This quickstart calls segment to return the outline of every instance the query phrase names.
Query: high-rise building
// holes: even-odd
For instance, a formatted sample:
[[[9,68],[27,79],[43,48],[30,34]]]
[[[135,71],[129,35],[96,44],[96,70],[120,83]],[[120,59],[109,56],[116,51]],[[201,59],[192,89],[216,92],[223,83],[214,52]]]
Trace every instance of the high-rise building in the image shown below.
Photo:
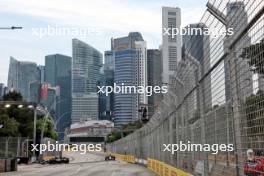
[[[195,29],[197,32],[197,34],[188,34],[188,33],[182,36],[182,59],[186,60],[188,56],[190,56],[194,59],[197,60],[200,66],[201,70],[200,70],[202,75],[204,75],[209,71],[211,60],[210,62],[210,57],[211,56],[206,53],[210,53],[210,36],[208,35],[204,35],[204,30],[207,28],[205,24],[201,23],[196,23],[198,24],[189,24],[189,25],[185,27],[191,30]],[[203,80],[202,84],[201,82],[202,90],[204,91],[203,96],[204,94],[204,107],[205,111],[212,108],[212,103],[211,82],[211,73],[209,73]],[[197,96],[199,95],[196,92]]]
[[[21,61],[16,60],[15,58],[11,57],[10,60],[9,68],[8,81],[8,86],[9,90],[13,89],[21,93],[23,97],[24,101],[31,101],[30,96],[30,84],[37,82],[39,82],[40,78],[39,79],[39,74],[37,66],[37,64],[33,62]]]
[[[161,88],[162,84],[162,68],[161,51],[157,49],[148,49],[147,52],[147,70],[148,86],[153,86],[151,87],[160,86]],[[151,117],[154,113],[155,109],[158,109],[155,107],[159,106],[160,102],[162,99],[162,94],[152,94],[152,96],[149,96],[148,99],[148,116]]]
[[[42,85],[45,81],[45,66],[39,65],[38,68],[40,76],[40,82]]]
[[[41,86],[44,82],[45,84],[45,66],[42,66],[40,64],[37,68],[38,70],[38,74],[39,80],[31,83],[29,88],[30,90],[29,89],[30,95],[30,101],[32,102],[39,103],[43,103],[43,105],[45,105],[46,101],[42,101],[40,96],[41,90]]]
[[[103,74],[102,78],[100,82],[100,86],[109,86],[113,87],[114,85],[114,52],[112,51],[105,51],[104,55],[104,59]],[[102,120],[112,120],[112,118],[114,110],[114,94],[113,92],[106,96],[106,94],[101,94],[99,95],[100,97],[99,107],[100,115],[99,119]]]
[[[239,48],[243,48],[249,46],[251,43],[251,39],[248,35],[244,35],[243,38],[243,43],[242,41],[238,43],[237,47],[240,51],[236,53],[237,55],[236,66],[237,83],[240,89],[240,96],[239,94],[240,99],[244,99],[249,96],[253,93],[253,74],[250,70],[250,65],[249,67],[248,61],[240,57],[242,50]],[[234,40],[242,31],[246,26],[248,24],[248,20],[247,13],[245,8],[245,4],[241,1],[237,1],[239,2],[233,2],[227,3],[227,12],[226,16],[227,24],[226,28],[232,28],[234,33],[234,34],[230,36],[226,36],[225,40],[224,41],[224,48],[228,53],[228,48],[229,46]],[[233,68],[229,68],[228,59],[225,59],[225,85],[226,101],[227,101],[231,99],[232,90],[230,77],[231,77],[230,73],[230,69],[235,69]]]
[[[6,85],[4,88],[4,94],[3,95],[7,94],[8,92],[8,87]]]
[[[32,102],[39,103],[40,101],[40,88],[41,84],[37,81],[36,82],[32,82],[29,87],[30,95],[30,102]]]
[[[114,63],[115,59],[114,52],[112,51],[105,51],[104,56],[104,70],[114,70],[115,62]]]
[[[66,127],[70,127],[71,121],[71,66],[72,61],[71,57],[59,54],[55,54],[53,55],[49,55],[45,57],[45,82],[48,83],[50,87],[55,87],[59,88],[59,92],[58,99],[55,111],[56,111],[56,115],[55,120],[57,125],[56,128],[59,131],[60,139],[62,139],[63,135],[62,135]]]
[[[137,79],[136,77],[137,86],[140,86],[147,87],[147,50],[146,41],[135,41],[135,46],[137,55],[136,62],[137,60],[136,67],[136,73]],[[138,98],[139,108],[144,107],[148,104],[148,97],[146,91],[143,93],[138,94]]]
[[[128,36],[120,38],[112,39],[112,50],[114,53],[115,60],[114,61],[115,66],[114,69],[114,81],[118,86],[122,86],[123,83],[126,86],[139,86],[139,85],[143,86],[147,84],[147,79],[146,74],[147,76],[146,51],[146,45],[141,34],[137,32],[131,32]],[[121,94],[123,93],[116,93],[114,96],[114,122],[116,127],[120,127],[122,125],[138,120],[139,116],[139,112],[138,111],[141,105],[147,103],[147,98],[143,95],[131,93]]]
[[[170,76],[172,76],[176,70],[178,62],[181,60],[181,37],[180,32],[177,35],[172,35],[172,31],[176,31],[176,29],[180,31],[181,23],[181,13],[180,8],[176,7],[177,8],[169,7],[162,7],[162,29],[163,33],[162,38],[162,63],[163,67],[162,72],[162,80],[164,84],[170,83]],[[168,34],[163,31],[166,31],[169,30],[169,34]]]
[[[77,122],[81,120],[94,119],[94,120],[98,119],[99,115],[99,98],[97,92],[97,85],[100,78],[100,70],[102,66],[102,54],[97,50],[91,46],[77,39],[72,39],[72,52],[73,56],[72,67],[72,123]]]
[[[5,87],[3,83],[0,83],[0,99],[1,101],[4,94],[4,89]]]

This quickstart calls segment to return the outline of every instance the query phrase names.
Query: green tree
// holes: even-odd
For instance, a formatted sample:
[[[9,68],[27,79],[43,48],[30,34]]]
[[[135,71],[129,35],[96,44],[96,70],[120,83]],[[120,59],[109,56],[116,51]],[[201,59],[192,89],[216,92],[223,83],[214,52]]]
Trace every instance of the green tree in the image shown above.
[[[12,106],[9,108],[0,108],[0,113],[1,115],[0,122],[2,122],[6,128],[2,129],[2,133],[0,133],[1,136],[17,136],[28,137],[33,138],[34,113],[33,109],[30,109],[26,107],[22,108],[17,108],[16,106]],[[51,117],[47,117],[44,133],[44,137],[48,137],[53,139],[57,139],[58,135],[56,131],[54,129],[54,125]],[[14,101],[21,102],[23,98],[21,94],[17,92],[13,91],[14,92],[10,92],[3,97],[4,101]],[[44,123],[44,116],[42,115],[38,115],[37,118],[38,119],[37,124],[37,138],[41,139],[40,138],[40,135],[42,127]],[[5,129],[8,128],[10,129]]]
[[[107,135],[106,141],[107,143],[111,143],[117,140],[121,139],[122,135],[124,137],[132,133],[138,129],[139,129],[143,126],[141,122],[140,121],[137,121],[133,122],[126,124],[121,127],[120,131],[116,131],[116,130],[111,133]]]
[[[18,132],[19,124],[15,119],[7,117],[9,116],[5,114],[1,114],[0,117],[0,122],[1,126],[0,131],[0,136],[2,137],[17,136]]]
[[[58,138],[58,134],[57,133],[54,129],[54,125],[53,121],[51,117],[47,117],[46,119],[43,117],[41,117],[37,122],[37,134],[39,137],[40,139],[41,132],[43,128],[43,126],[45,126],[44,131],[44,137],[52,138],[52,139],[56,140]]]
[[[21,94],[21,93],[15,91],[11,91],[13,92],[10,92],[7,94],[3,96],[3,100],[6,101],[22,101],[23,99],[23,98]]]
[[[121,139],[121,132],[115,131],[113,131],[113,132],[107,135],[106,141],[107,143],[111,143],[117,140]]]
[[[136,130],[142,127],[143,126],[141,122],[139,120],[131,123],[129,123],[127,124],[122,126],[122,128],[125,132],[126,131],[132,130],[130,131]]]

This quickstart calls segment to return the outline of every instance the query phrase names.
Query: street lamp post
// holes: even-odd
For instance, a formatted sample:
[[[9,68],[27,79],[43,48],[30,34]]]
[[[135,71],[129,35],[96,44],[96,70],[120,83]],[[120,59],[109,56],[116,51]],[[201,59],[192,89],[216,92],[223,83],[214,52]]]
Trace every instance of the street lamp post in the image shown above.
[[[33,142],[35,146],[36,142],[36,130],[37,114],[37,107],[35,103],[29,103],[17,101],[1,101],[0,104],[4,106],[4,108],[9,108],[13,105],[17,106],[17,108],[22,109],[20,108],[26,107],[30,109],[34,109],[34,120],[33,124],[34,122],[33,133]],[[33,155],[35,158],[35,151],[33,151]],[[0,128],[3,128],[3,126],[1,123]]]
[[[33,143],[35,147],[36,144],[36,131],[37,117],[37,107],[34,107],[34,120],[33,135]],[[36,160],[36,154],[34,149],[33,151],[33,157],[35,157],[33,160],[34,162]]]
[[[18,26],[20,27],[16,26],[12,26],[10,27],[0,27],[1,30],[9,30],[22,29],[22,27]]]

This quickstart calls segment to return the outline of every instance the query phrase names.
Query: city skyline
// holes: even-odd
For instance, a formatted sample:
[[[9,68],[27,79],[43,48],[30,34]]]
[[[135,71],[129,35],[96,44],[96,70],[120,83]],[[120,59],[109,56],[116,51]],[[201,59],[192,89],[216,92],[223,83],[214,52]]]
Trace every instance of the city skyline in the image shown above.
[[[0,173],[14,171],[10,175],[89,175],[98,176],[111,175],[152,176],[156,175],[213,176],[225,175],[236,176],[260,176],[264,171],[264,30],[264,0],[153,0],[149,1],[131,0],[50,0],[40,1],[2,0],[0,4],[1,10],[0,39],[3,43],[0,48],[0,143]],[[5,78],[8,73],[8,88],[1,81]]]
[[[35,3],[32,1],[23,2],[22,4],[16,0],[10,1],[2,1],[0,4],[3,8],[1,14],[9,19],[0,17],[3,26],[21,25],[24,29],[16,31],[7,31],[1,30],[0,35],[0,39],[7,43],[1,46],[1,50],[5,52],[0,52],[0,82],[7,84],[7,68],[9,57],[13,56],[19,60],[33,61],[40,65],[44,65],[44,57],[47,55],[60,53],[66,55],[71,55],[71,39],[76,37],[86,42],[91,44],[102,53],[109,48],[109,40],[113,37],[115,38],[126,35],[130,32],[135,31],[141,32],[148,44],[148,48],[158,48],[161,43],[161,6],[179,6],[182,10],[182,21],[186,24],[199,20],[201,16],[197,15],[202,13],[206,0],[200,0],[195,2],[182,0],[175,2],[170,0],[162,2],[155,1],[149,2],[129,1],[125,2],[113,1],[111,5],[106,1],[103,3],[108,7],[107,9],[100,7],[102,3],[90,2],[85,6],[86,2],[80,1],[75,4],[71,2],[58,6],[60,1]],[[98,28],[101,33],[100,35],[90,35],[84,38],[77,36],[52,36],[40,38],[37,36],[33,35],[32,28],[43,28],[49,26],[67,27],[85,28],[93,30]],[[89,10],[81,8],[77,11],[74,10],[81,6],[97,9],[98,11],[94,10],[88,13]],[[105,13],[111,13],[110,17],[105,17]],[[44,14],[45,11],[50,11],[50,14]],[[150,22],[147,24],[143,23],[146,20]],[[12,2],[17,5],[15,7]],[[134,6],[136,8],[136,14]],[[120,16],[122,13],[122,19]]]

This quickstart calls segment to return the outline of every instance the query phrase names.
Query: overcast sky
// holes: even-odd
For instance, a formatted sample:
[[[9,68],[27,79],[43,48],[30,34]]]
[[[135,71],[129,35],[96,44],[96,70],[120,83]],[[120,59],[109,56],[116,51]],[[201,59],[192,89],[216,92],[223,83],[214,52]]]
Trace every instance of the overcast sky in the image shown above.
[[[148,48],[158,48],[161,43],[161,7],[165,6],[180,7],[182,11],[182,26],[186,26],[187,24],[199,22],[205,10],[206,0],[113,0],[0,0],[0,27],[17,26],[22,26],[24,30],[0,30],[0,82],[7,83],[9,59],[11,55],[19,60],[30,61],[40,64],[44,64],[44,59],[45,55],[58,53],[71,56],[71,38],[77,38],[91,45],[102,52],[106,50],[110,49],[110,41],[111,37],[119,37],[127,35],[131,31],[137,31],[142,33],[143,37],[147,42]],[[57,35],[45,36],[40,37],[37,33],[40,30],[47,30],[48,27],[57,27],[57,29],[68,28],[76,31],[68,35],[61,34]],[[85,30],[89,33],[85,37],[77,34],[80,30]]]

